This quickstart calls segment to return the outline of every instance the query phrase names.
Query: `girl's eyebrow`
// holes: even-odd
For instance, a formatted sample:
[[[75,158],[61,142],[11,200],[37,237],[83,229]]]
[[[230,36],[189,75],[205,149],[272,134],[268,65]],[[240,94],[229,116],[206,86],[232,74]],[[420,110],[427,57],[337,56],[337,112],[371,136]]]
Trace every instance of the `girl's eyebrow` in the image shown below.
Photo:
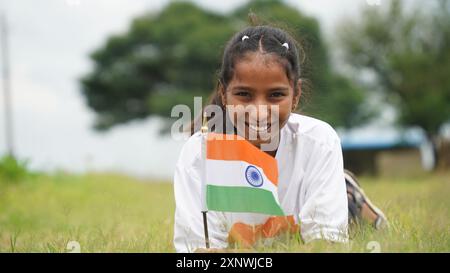
[[[270,91],[287,91],[288,89],[288,87],[282,86],[278,87],[273,87],[268,90]]]
[[[239,89],[252,91],[256,90],[253,87],[249,86],[242,85],[238,85],[231,88],[234,90],[239,90]],[[273,86],[266,90],[270,91],[287,91],[288,89],[288,87],[284,86]]]
[[[234,90],[238,89],[242,89],[251,91],[255,91],[253,90],[255,89],[250,86],[240,85],[236,85],[238,86],[233,86],[232,90],[233,88]]]

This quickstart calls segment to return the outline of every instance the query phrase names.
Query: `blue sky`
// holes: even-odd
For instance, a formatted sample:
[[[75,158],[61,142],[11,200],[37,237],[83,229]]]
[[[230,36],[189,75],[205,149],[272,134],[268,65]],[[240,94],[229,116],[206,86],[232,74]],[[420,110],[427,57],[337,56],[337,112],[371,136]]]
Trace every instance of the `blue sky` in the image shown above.
[[[87,55],[102,44],[109,35],[122,32],[126,30],[132,18],[149,10],[158,11],[170,1],[140,0],[47,0],[39,1],[17,0],[1,0],[0,9],[7,14],[10,30],[11,65],[14,119],[15,149],[20,158],[28,158],[33,168],[44,170],[62,169],[75,172],[82,172],[87,170],[123,172],[137,176],[170,179],[182,142],[160,137],[157,132],[158,120],[152,119],[116,127],[104,135],[90,130],[94,115],[86,106],[80,94],[77,79],[91,69],[92,64]],[[335,24],[343,17],[356,16],[360,7],[377,1],[373,0],[343,0],[339,1],[319,0],[305,0],[301,1],[286,1],[308,14],[317,17],[320,21],[327,38],[331,41]],[[194,0],[203,7],[217,11],[226,12],[245,2],[239,0],[221,1]],[[3,97],[3,93],[0,97],[0,154],[5,153]]]

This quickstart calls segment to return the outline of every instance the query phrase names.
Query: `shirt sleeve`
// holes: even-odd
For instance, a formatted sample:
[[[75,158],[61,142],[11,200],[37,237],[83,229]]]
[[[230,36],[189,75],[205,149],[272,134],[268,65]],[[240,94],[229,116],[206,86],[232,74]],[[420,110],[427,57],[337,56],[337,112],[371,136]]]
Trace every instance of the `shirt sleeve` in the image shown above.
[[[344,175],[342,150],[338,136],[333,130],[333,137],[331,141],[317,145],[311,153],[305,172],[304,182],[306,187],[303,193],[303,203],[300,208],[299,218],[301,227],[301,234],[303,239],[306,243],[314,240],[321,239],[338,242],[348,242],[348,209],[347,198]]]
[[[192,160],[192,155],[195,154],[199,155],[199,151],[192,150],[188,147],[184,147],[177,164],[174,179],[174,192],[176,205],[174,231],[174,245],[177,252],[193,252],[198,248],[205,248],[205,238],[204,233],[203,218],[201,210],[201,183],[200,179],[201,169],[200,158],[198,155],[196,160]],[[209,211],[207,214],[208,232],[211,248],[224,248],[228,246],[227,240],[228,236],[224,214],[219,212]],[[200,149],[200,144],[194,147]]]

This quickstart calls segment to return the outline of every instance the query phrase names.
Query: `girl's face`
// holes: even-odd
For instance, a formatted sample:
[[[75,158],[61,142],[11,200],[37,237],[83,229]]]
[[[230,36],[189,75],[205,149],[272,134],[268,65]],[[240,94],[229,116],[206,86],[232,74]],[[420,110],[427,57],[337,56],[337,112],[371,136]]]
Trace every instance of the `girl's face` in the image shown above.
[[[271,138],[278,137],[281,129],[286,123],[291,113],[297,107],[301,92],[301,80],[295,83],[298,92],[294,93],[294,83],[290,81],[286,74],[285,69],[273,55],[257,52],[250,53],[236,63],[234,67],[234,74],[232,79],[229,83],[226,90],[219,89],[223,103],[227,106],[249,106],[256,110],[257,114],[249,115],[248,113],[236,111],[231,119],[235,126],[238,119],[245,120],[245,125],[243,129],[246,138],[254,145],[258,147],[263,143],[267,143],[271,141],[266,137],[260,138],[263,133],[265,136],[270,135]],[[271,121],[271,114],[275,114],[276,119],[272,122],[278,122],[278,127],[273,125]],[[278,114],[271,113],[271,106],[278,106]],[[277,150],[270,152],[273,156]],[[256,138],[247,138],[256,135]],[[278,128],[278,130],[270,130],[273,128]]]

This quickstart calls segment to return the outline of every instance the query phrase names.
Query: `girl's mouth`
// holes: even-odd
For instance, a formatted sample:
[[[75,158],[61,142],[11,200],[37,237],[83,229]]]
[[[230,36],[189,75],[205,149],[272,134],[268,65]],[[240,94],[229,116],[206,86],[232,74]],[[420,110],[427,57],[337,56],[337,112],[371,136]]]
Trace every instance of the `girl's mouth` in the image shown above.
[[[250,124],[246,122],[245,121],[245,125],[250,129],[259,133],[267,132],[270,128],[271,127],[270,124],[261,125],[259,126],[254,124]]]

